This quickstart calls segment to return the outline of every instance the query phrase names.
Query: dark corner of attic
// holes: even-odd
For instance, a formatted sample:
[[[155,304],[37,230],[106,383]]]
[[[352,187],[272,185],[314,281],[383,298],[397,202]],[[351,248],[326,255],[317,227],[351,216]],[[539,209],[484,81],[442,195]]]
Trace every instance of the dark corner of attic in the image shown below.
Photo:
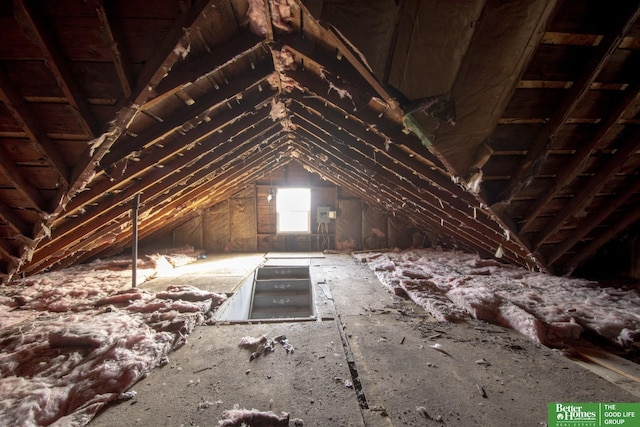
[[[54,1],[10,0],[0,8],[0,116],[0,427],[9,426],[372,426],[516,426],[583,427],[614,424],[640,426],[640,231],[639,221],[640,5],[564,0],[445,2],[414,0],[200,0]],[[608,408],[595,423],[589,404]],[[564,417],[588,417],[571,425]]]

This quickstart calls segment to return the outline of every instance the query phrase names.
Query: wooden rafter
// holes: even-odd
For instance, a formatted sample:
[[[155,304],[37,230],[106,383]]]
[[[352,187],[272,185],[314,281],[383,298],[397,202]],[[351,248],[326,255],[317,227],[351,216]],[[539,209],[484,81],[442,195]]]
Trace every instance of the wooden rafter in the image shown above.
[[[626,162],[631,155],[640,148],[640,130],[632,130],[627,133],[631,134],[626,140],[623,146],[619,147],[617,151],[608,159],[602,162],[600,169],[592,176],[587,181],[582,187],[582,190],[573,196],[563,208],[549,220],[542,230],[537,233],[532,242],[535,249],[538,249],[545,240],[558,231],[562,224],[579,210],[585,206],[592,198],[604,185],[609,177]]]
[[[178,61],[182,58],[190,44],[188,33],[195,32],[199,28],[207,23],[209,18],[204,11],[208,8],[215,8],[215,2],[211,0],[193,0],[186,9],[180,14],[160,45],[146,62],[143,68],[137,77],[133,92],[128,102],[134,105],[143,105],[153,93],[156,87]]]
[[[205,179],[198,179],[199,184],[188,185],[177,191],[172,198],[164,198],[163,203],[154,205],[151,198],[142,198],[141,217],[153,211],[149,221],[140,223],[140,234],[141,238],[148,234],[147,230],[155,224],[166,226],[167,222],[175,219],[189,212],[189,206],[193,206],[199,200],[208,200],[213,204],[223,200],[238,190],[238,183],[244,182],[243,176],[255,180],[255,175],[264,174],[264,171],[269,169],[272,164],[277,162],[277,157],[272,157],[264,152],[248,162],[242,164],[236,169],[230,169],[215,177],[222,181],[231,181],[231,185],[212,185],[211,180],[206,179],[206,175],[213,172],[203,172]],[[73,259],[76,263],[91,256],[91,251],[85,254],[82,249],[91,244],[85,238],[72,248],[67,248],[64,253],[53,254],[50,263],[57,263],[70,261],[66,257],[73,257],[73,253],[79,254]],[[128,234],[120,232],[124,223],[130,220],[121,215],[121,220],[101,230],[99,234],[108,234],[118,229],[118,235]],[[284,149],[280,148],[275,154],[284,153]],[[265,161],[266,156],[272,159]],[[247,176],[248,171],[254,171]]]
[[[247,145],[247,140],[239,140],[234,143],[226,145],[219,144],[212,150],[190,150],[184,157],[177,157],[162,168],[146,175],[144,180],[138,181],[123,192],[110,197],[91,211],[84,214],[94,218],[87,221],[90,223],[95,222],[94,226],[98,226],[101,222],[114,220],[128,211],[128,201],[137,194],[145,193],[145,200],[153,199],[166,191],[184,184],[191,177],[195,175],[201,177],[206,175],[205,171],[212,167],[220,167],[225,157],[236,153],[237,149]],[[55,237],[56,241],[64,240],[62,238],[75,232],[79,229],[91,230],[91,227],[86,228],[87,220],[69,221],[55,230]],[[46,244],[40,249],[51,247],[52,254],[58,249],[53,242]],[[82,235],[73,235],[73,239],[78,240],[83,239]],[[257,132],[253,138],[265,132],[264,128]],[[171,173],[164,172],[165,167]],[[50,255],[47,251],[44,256]],[[100,213],[100,218],[95,214]]]
[[[143,176],[147,179],[144,174],[158,165],[164,164],[173,157],[187,151],[191,151],[192,144],[207,137],[215,132],[222,131],[224,135],[253,125],[266,117],[268,113],[265,108],[264,111],[253,114],[229,110],[215,116],[208,122],[204,122],[181,137],[177,138],[163,148],[154,151],[136,163],[124,159],[114,165],[116,169],[127,169],[116,181],[105,179],[98,182],[88,191],[81,193],[69,202],[65,210],[66,214],[73,214],[88,204],[97,202],[107,193],[129,181]],[[249,99],[262,102],[267,100],[273,93],[265,90],[251,95]],[[129,165],[119,165],[128,161]],[[194,154],[189,152],[187,158]]]
[[[244,93],[253,90],[261,85],[268,89],[268,85],[264,81],[273,70],[272,64],[263,63],[255,69],[232,81],[227,85],[221,86],[219,90],[211,93],[199,99],[192,105],[179,112],[173,114],[163,122],[151,127],[135,137],[124,136],[125,140],[103,157],[101,163],[107,165],[114,164],[142,149],[151,145],[166,135],[177,130],[187,122],[210,110],[217,105],[222,105]]]
[[[320,113],[323,118],[331,120],[335,126],[333,135],[340,134],[343,129],[348,130],[354,137],[353,145],[358,146],[359,140],[364,143],[371,144],[382,156],[398,157],[394,160],[395,169],[400,170],[408,166],[408,174],[421,176],[430,184],[435,184],[433,187],[446,189],[450,194],[440,195],[443,199],[453,199],[455,204],[465,201],[461,209],[469,211],[471,206],[480,206],[481,202],[478,198],[463,190],[455,184],[438,168],[427,167],[416,159],[411,157],[408,153],[393,144],[388,145],[388,141],[370,130],[358,128],[358,121],[354,116],[352,121],[348,118],[350,114],[346,111],[336,107],[333,103],[337,99],[332,99],[328,105],[333,105],[332,109],[324,106],[323,102],[317,99],[317,95],[311,97],[298,94],[295,90],[290,96],[302,106],[310,106]],[[493,217],[489,220],[484,216],[488,213],[480,208],[474,211],[480,214],[475,220],[487,221],[491,224],[490,228],[498,226],[500,230],[507,229],[507,223],[501,218]],[[514,244],[514,251],[518,245],[525,247],[521,238],[508,244]],[[420,152],[426,151],[426,147],[420,146]],[[305,80],[306,84],[312,84],[313,80]],[[374,123],[364,126],[378,126]],[[512,234],[513,227],[509,227]],[[400,143],[405,142],[401,138]]]
[[[11,229],[15,234],[13,237],[19,240],[25,237],[27,238],[31,238],[31,231],[30,226],[14,213],[12,209],[4,203],[0,201],[0,216],[5,222],[7,227]]]
[[[595,238],[578,252],[574,255],[564,264],[571,273],[574,270],[605,244],[628,227],[640,220],[640,208],[637,207],[629,211],[623,217],[619,219],[609,228],[603,231],[599,236]]]
[[[209,174],[209,170],[220,168],[228,161],[227,157],[236,158],[251,150],[257,150],[265,141],[253,146],[249,143],[276,125],[272,125],[271,128],[263,129],[250,139],[240,139],[235,143],[240,150],[236,149],[229,151],[231,147],[220,144],[214,149],[204,153],[197,153],[204,157],[187,167],[186,165],[196,159],[178,157],[166,168],[176,171],[168,175],[161,170],[155,174],[129,188],[122,194],[117,195],[87,214],[91,215],[91,219],[77,222],[70,221],[54,231],[55,235],[55,240],[40,247],[34,256],[32,264],[36,268],[40,262],[46,262],[49,258],[62,251],[73,246],[76,242],[85,240],[89,234],[94,234],[101,224],[107,224],[128,213],[129,209],[127,202],[136,194],[142,193],[146,194],[145,200],[152,200],[166,191],[180,186],[191,179],[203,179]]]
[[[623,185],[616,189],[615,195],[609,198],[606,203],[603,203],[599,210],[593,213],[587,218],[579,224],[581,225],[575,229],[570,236],[555,246],[551,252],[546,258],[549,265],[552,265],[559,259],[569,250],[620,207],[636,193],[640,191],[640,179],[636,174],[626,179]]]
[[[0,171],[4,173],[8,180],[18,192],[25,196],[33,205],[38,212],[47,212],[46,200],[36,187],[29,183],[8,156],[4,149],[0,147]]]
[[[351,116],[354,121],[365,123],[371,130],[376,131],[388,138],[391,144],[403,145],[422,156],[431,164],[435,166],[442,171],[439,160],[416,138],[414,134],[406,134],[402,132],[401,127],[396,124],[385,119],[378,114],[366,108],[359,109],[356,113],[353,110],[353,103],[346,97],[342,98],[336,93],[330,89],[330,84],[326,81],[322,80],[308,72],[297,70],[286,71],[287,76],[292,78],[305,90],[304,97],[308,98],[303,102],[308,103],[321,99],[336,107],[335,109],[342,112],[346,115]],[[292,92],[291,97],[299,96],[297,92]],[[357,89],[350,87],[352,91]],[[356,96],[360,96],[357,92]]]
[[[472,248],[486,256],[492,255],[501,243],[496,243],[494,248],[478,234],[470,231],[474,229],[468,226],[464,215],[446,203],[439,205],[436,197],[426,193],[421,195],[419,188],[412,182],[407,183],[376,165],[371,158],[363,157],[353,153],[345,154],[335,148],[319,142],[314,146],[334,160],[331,169],[335,169],[340,172],[327,171],[326,174],[347,174],[351,177],[343,185],[347,185],[358,194],[367,194],[375,205],[385,204],[393,206],[396,214],[412,211],[411,215],[426,216],[433,228],[445,230],[450,234],[465,238],[466,242],[475,242]],[[507,251],[506,258],[511,258],[511,254]],[[513,262],[520,263],[515,256]]]
[[[594,135],[587,141],[581,144],[575,153],[567,163],[558,172],[551,186],[541,195],[536,200],[529,209],[526,217],[520,229],[520,233],[525,233],[529,231],[535,220],[540,213],[557,194],[571,182],[584,168],[587,160],[596,146],[601,142],[604,137],[609,131],[623,116],[626,111],[630,107],[639,99],[640,93],[640,82],[639,80],[626,89],[625,97],[616,105],[605,119],[597,125],[598,129]]]
[[[527,186],[530,180],[537,172],[534,168],[539,168],[547,157],[550,144],[577,106],[618,47],[623,38],[633,26],[640,15],[640,5],[636,5],[631,12],[620,17],[619,22],[612,30],[605,34],[593,53],[591,59],[554,110],[551,116],[528,149],[526,154],[513,173],[505,189],[498,197],[497,203],[508,203],[514,195],[521,191],[523,187]]]
[[[164,206],[160,209],[150,208],[142,210],[143,214],[149,210],[159,210],[147,221],[141,221],[139,235],[141,239],[147,238],[158,230],[174,226],[176,222],[182,221],[189,212],[198,210],[191,205],[198,199],[205,199],[209,201],[209,206],[220,202],[237,192],[238,187],[229,185],[213,194],[207,184],[203,184],[197,188],[193,188],[178,199]],[[263,174],[265,170],[269,170],[278,163],[274,156],[271,160],[261,159],[253,162],[247,169],[253,168],[253,172],[246,175],[247,181],[258,179]],[[86,252],[78,251],[76,256],[72,255],[68,257],[59,257],[60,266],[63,267],[84,261],[104,252],[104,248],[97,248]],[[117,234],[114,242],[109,243],[107,254],[116,254],[131,243],[126,232]],[[259,163],[261,167],[257,170],[254,163]],[[180,208],[180,215],[176,215],[176,211]],[[290,161],[286,160],[279,163],[280,165]],[[242,173],[248,173],[243,168]],[[118,223],[115,227],[122,227]]]
[[[175,93],[186,85],[192,83],[205,76],[223,68],[240,56],[250,55],[258,49],[263,49],[262,39],[250,33],[246,33],[237,37],[233,42],[222,46],[213,52],[194,61],[189,62],[187,66],[174,68],[171,73],[162,80],[156,88],[156,95],[160,97]],[[258,65],[254,63],[254,67]]]
[[[127,51],[123,36],[121,30],[117,25],[112,13],[113,4],[112,2],[100,0],[94,0],[94,5],[100,24],[102,34],[105,41],[110,48],[112,55],[115,68],[125,98],[129,98],[132,93],[132,87],[133,76],[131,60]]]
[[[69,184],[69,168],[65,163],[59,153],[59,151],[53,144],[40,125],[38,120],[25,100],[17,91],[14,84],[10,80],[1,66],[0,69],[0,99],[10,111],[13,117],[23,129],[36,151],[41,154],[45,161],[49,163],[60,179],[60,184],[66,188]],[[38,209],[48,212],[48,208],[41,195],[37,194],[37,190],[32,192],[28,185],[25,181],[23,189],[29,193],[26,193]],[[7,163],[9,159],[3,156],[4,159]],[[21,180],[19,176],[14,179]]]
[[[335,140],[330,144],[320,143],[328,135],[317,135],[311,132],[318,141],[318,147],[334,154],[347,157],[341,157],[342,161],[347,164],[356,162],[365,167],[370,171],[367,178],[361,178],[367,188],[374,188],[386,182],[393,182],[397,189],[402,189],[402,195],[415,204],[436,214],[450,218],[471,229],[477,226],[476,220],[487,227],[484,233],[487,239],[495,241],[494,253],[499,245],[518,251],[518,247],[512,242],[506,241],[503,234],[483,214],[473,218],[474,209],[465,203],[435,186],[431,186],[428,182],[420,181],[414,172],[404,164],[404,158],[394,158],[376,147],[368,148],[364,142],[358,142],[344,135],[337,129],[331,129],[328,122],[321,122],[305,113],[298,107],[292,105],[291,109],[296,115],[314,126],[317,133],[323,130],[328,132],[336,138],[342,138],[345,142],[342,150],[345,154],[340,151]],[[295,122],[300,127],[308,128],[305,124]],[[374,184],[367,181],[373,178]],[[391,189],[391,194],[398,194]],[[401,198],[399,205],[403,203]],[[485,245],[484,251],[488,251]],[[437,200],[441,201],[440,205]]]
[[[87,181],[92,177],[95,167],[118,139],[124,134],[132,119],[138,111],[139,106],[148,99],[159,82],[179,59],[182,55],[186,46],[182,45],[182,38],[189,29],[196,24],[197,18],[201,17],[201,13],[208,3],[210,8],[212,3],[204,0],[194,0],[193,4],[181,13],[161,44],[154,52],[151,58],[146,61],[144,67],[138,75],[130,97],[117,104],[120,108],[110,128],[102,135],[103,139],[97,148],[88,146],[82,157],[83,161],[74,167],[69,193],[73,195],[81,188],[85,186]],[[198,23],[204,23],[205,17]],[[175,45],[178,40],[179,46]]]
[[[346,112],[331,108],[325,107],[320,100],[311,98],[305,100],[305,95],[297,92],[293,92],[290,97],[303,108],[311,108],[318,112],[324,118],[334,124],[335,129],[342,128],[349,131],[353,136],[357,144],[359,138],[363,143],[367,143],[379,150],[382,157],[387,153],[392,153],[403,158],[401,163],[405,166],[412,168],[411,173],[415,173],[422,176],[427,180],[447,190],[452,194],[456,194],[460,193],[459,197],[474,205],[475,201],[470,194],[461,192],[460,189],[448,176],[437,169],[433,170],[420,163],[417,159],[412,158],[393,144],[389,144],[383,135],[378,135],[365,125],[364,127],[354,120],[345,119]],[[374,122],[372,125],[377,127]]]
[[[330,156],[331,161],[322,163],[321,166],[315,166],[312,162],[305,160],[305,156],[300,157],[303,162],[313,169],[319,169],[336,180],[337,184],[349,189],[363,199],[376,206],[380,205],[380,196],[385,199],[386,203],[399,205],[406,202],[406,196],[402,197],[395,188],[389,187],[381,177],[372,176],[368,178],[363,177],[358,169],[353,167],[353,163],[343,157],[339,151]],[[480,253],[486,256],[492,255],[481,239],[468,233],[464,228],[460,227],[453,221],[434,215],[419,204],[414,202],[414,211],[409,215],[423,222],[422,229],[426,223],[435,230],[444,231],[467,250]],[[370,191],[367,184],[367,179],[373,179],[379,186],[378,191]],[[299,148],[310,158],[316,157],[313,152]],[[405,215],[405,211],[399,209],[395,215]],[[318,149],[322,149],[322,145],[315,145]],[[362,187],[353,183],[363,183]]]
[[[24,30],[41,49],[45,62],[55,77],[60,88],[71,106],[76,112],[87,135],[92,138],[100,133],[100,127],[89,106],[87,101],[70,70],[67,62],[59,48],[55,43],[56,39],[40,9],[29,7],[26,0],[15,0],[14,5],[16,18]]]

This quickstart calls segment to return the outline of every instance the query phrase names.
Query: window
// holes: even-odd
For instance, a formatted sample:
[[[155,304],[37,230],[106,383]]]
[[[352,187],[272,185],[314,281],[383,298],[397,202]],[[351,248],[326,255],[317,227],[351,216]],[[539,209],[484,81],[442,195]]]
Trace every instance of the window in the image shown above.
[[[277,229],[278,233],[310,233],[310,188],[278,188],[276,197]]]

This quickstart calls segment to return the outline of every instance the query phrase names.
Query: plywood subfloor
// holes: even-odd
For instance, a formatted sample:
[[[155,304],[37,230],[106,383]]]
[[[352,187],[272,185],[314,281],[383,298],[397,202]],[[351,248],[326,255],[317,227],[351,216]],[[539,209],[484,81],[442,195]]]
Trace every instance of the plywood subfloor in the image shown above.
[[[156,292],[164,290],[170,285],[190,285],[204,290],[221,293],[233,293],[247,276],[265,260],[263,254],[250,253],[248,254],[218,254],[208,255],[205,259],[165,272],[161,275],[140,285],[140,288]]]
[[[417,306],[386,291],[367,266],[357,263],[347,255],[330,254],[323,258],[310,259],[310,267],[317,294],[322,298],[322,321],[290,323],[201,326],[192,333],[187,344],[172,354],[168,365],[157,369],[133,388],[138,392],[136,399],[109,408],[92,422],[93,426],[121,425],[123,419],[129,425],[217,425],[224,412],[234,406],[286,412],[303,420],[305,426],[433,426],[449,425],[470,426],[537,426],[546,424],[548,402],[635,402],[637,397],[564,357],[560,352],[537,345],[514,331],[476,321],[455,324],[435,322]],[[270,355],[249,362],[249,354],[237,346],[243,336],[262,336],[272,337],[285,333],[296,349],[288,356],[280,346]]]

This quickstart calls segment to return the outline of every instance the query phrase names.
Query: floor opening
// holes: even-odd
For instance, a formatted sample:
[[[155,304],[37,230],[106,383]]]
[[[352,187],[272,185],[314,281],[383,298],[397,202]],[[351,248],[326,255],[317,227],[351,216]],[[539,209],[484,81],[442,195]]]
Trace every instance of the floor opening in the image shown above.
[[[308,265],[270,265],[257,267],[232,297],[218,311],[216,321],[229,322],[244,321],[249,322],[255,320],[265,321],[270,320],[311,320],[315,319],[313,289]]]

